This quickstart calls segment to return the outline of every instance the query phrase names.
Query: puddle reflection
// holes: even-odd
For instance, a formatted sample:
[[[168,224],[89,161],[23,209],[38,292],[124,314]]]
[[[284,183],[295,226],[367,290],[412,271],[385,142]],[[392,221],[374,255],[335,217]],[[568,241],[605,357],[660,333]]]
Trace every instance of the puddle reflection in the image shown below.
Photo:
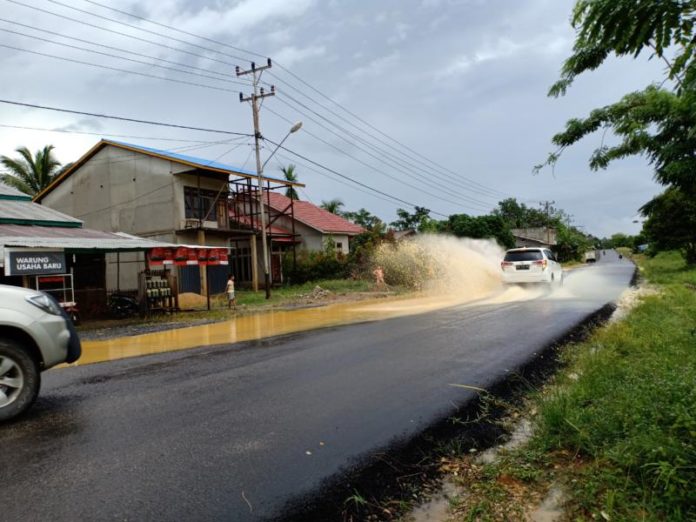
[[[227,344],[264,338],[325,327],[345,325],[360,322],[380,320],[421,313],[464,303],[467,299],[423,296],[407,298],[398,298],[375,301],[344,303],[308,309],[277,311],[234,318],[223,322],[175,329],[158,332],[104,340],[83,340],[83,355],[75,365],[82,365],[143,355],[174,351],[208,345]]]

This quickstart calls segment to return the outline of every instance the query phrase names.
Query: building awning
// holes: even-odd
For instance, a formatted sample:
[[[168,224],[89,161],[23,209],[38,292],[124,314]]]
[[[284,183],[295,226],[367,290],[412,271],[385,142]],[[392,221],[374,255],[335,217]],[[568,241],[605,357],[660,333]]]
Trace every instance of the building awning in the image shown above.
[[[176,245],[130,235],[123,233],[112,233],[80,228],[68,228],[48,226],[35,226],[0,224],[0,266],[4,266],[5,254],[5,248],[57,249],[63,251],[121,252],[142,251],[161,247],[168,248]]]

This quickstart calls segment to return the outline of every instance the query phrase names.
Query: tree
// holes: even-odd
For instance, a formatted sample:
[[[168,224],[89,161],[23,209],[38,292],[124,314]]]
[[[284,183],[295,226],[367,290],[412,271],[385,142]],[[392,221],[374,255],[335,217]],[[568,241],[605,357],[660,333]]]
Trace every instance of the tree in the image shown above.
[[[528,207],[523,203],[518,203],[516,198],[508,198],[499,202],[497,208],[493,210],[493,214],[502,218],[509,228],[534,228],[538,227],[551,226],[563,217],[563,212],[550,207],[549,219],[544,211],[537,209]]]
[[[322,201],[320,207],[334,214],[338,215],[342,215],[341,209],[344,205],[343,201],[338,198],[335,198],[328,201]]]
[[[396,211],[398,219],[389,224],[397,230],[416,230],[420,232],[434,232],[437,227],[437,222],[430,218],[430,210],[424,207],[414,206],[414,213],[410,213],[406,210],[400,208]]]
[[[475,217],[464,214],[450,215],[447,221],[442,222],[440,227],[442,231],[450,233],[458,237],[464,237],[478,239],[494,239],[502,246],[506,248],[511,248],[515,246],[515,240],[508,225],[502,217],[498,215],[487,215]]]
[[[4,183],[8,184],[29,195],[34,196],[47,187],[56,176],[72,165],[68,164],[61,168],[61,164],[53,154],[54,145],[48,145],[32,154],[27,147],[18,147],[16,151],[20,157],[12,158],[5,156],[0,157],[0,164],[5,168],[6,172],[2,174],[1,178]]]
[[[681,249],[688,265],[696,265],[696,199],[689,197],[682,191],[675,187],[671,187],[642,207],[641,212],[648,218],[643,226],[643,231],[654,248],[661,249]]]
[[[297,166],[290,164],[286,167],[283,167],[281,170],[286,180],[290,182],[297,182],[298,180],[295,170]],[[288,186],[285,195],[289,198],[293,200],[300,200],[299,196],[297,192],[293,186]]]
[[[644,156],[653,167],[656,180],[667,187],[664,198],[645,209],[653,209],[653,227],[658,229],[657,221],[671,214],[664,209],[678,197],[694,200],[696,196],[696,71],[694,30],[696,26],[696,7],[693,0],[577,0],[571,22],[577,33],[572,55],[564,62],[560,79],[550,88],[549,96],[564,95],[576,77],[584,72],[596,69],[611,55],[636,57],[644,51],[666,63],[666,73],[661,83],[626,95],[619,102],[591,111],[588,117],[571,119],[566,123],[565,130],[555,135],[551,141],[559,148],[549,155],[545,163],[534,168],[538,171],[542,166],[555,164],[563,150],[599,130],[610,131],[620,140],[610,146],[601,142],[591,155],[589,163],[592,170],[605,169],[612,161],[635,155]],[[687,254],[690,247],[686,242],[679,247]],[[682,218],[690,221],[691,217],[682,214]],[[675,246],[676,242],[660,243]]]
[[[585,253],[594,247],[594,245],[590,238],[574,227],[568,226],[560,222],[557,227],[556,245],[552,246],[560,262],[573,261],[582,261]]]
[[[368,230],[376,230],[382,233],[385,231],[386,225],[380,218],[374,215],[364,208],[362,208],[355,212],[344,212],[342,216],[354,223],[359,225]]]

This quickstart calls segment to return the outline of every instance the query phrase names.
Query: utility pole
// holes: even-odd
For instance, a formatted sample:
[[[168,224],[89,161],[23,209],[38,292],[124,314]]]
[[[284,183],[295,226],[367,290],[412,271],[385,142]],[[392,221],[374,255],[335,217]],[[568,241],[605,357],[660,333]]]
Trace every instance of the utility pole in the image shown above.
[[[546,216],[546,225],[547,241],[547,245],[551,246],[550,237],[550,210],[552,205],[555,204],[555,201],[548,201],[540,202],[540,206],[544,207],[544,211]]]
[[[258,101],[266,97],[275,95],[275,87],[271,86],[270,92],[265,92],[263,87],[258,87],[262,72],[267,69],[271,68],[272,64],[270,57],[265,66],[257,67],[253,61],[249,70],[241,70],[239,66],[236,67],[236,75],[240,76],[252,74],[253,78],[253,94],[246,97],[241,92],[239,96],[240,102],[251,102],[253,117],[257,174],[259,204],[261,221],[262,250],[264,271],[264,278],[266,299],[269,299],[271,295],[271,290],[266,222],[266,214],[263,202],[263,167],[260,154],[260,142],[262,138],[259,121],[259,105]]]

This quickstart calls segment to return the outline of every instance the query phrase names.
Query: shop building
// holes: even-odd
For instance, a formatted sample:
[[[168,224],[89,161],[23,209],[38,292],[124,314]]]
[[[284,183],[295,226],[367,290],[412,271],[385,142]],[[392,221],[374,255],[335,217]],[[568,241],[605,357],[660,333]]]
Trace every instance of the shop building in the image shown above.
[[[78,302],[84,318],[104,315],[108,290],[117,290],[121,287],[120,266],[116,264],[116,276],[112,286],[107,283],[106,256],[130,256],[139,254],[143,258],[154,248],[171,247],[169,244],[122,233],[107,232],[85,228],[83,221],[58,211],[32,202],[30,197],[0,182],[0,283],[44,290],[54,295],[61,302]],[[149,268],[142,262],[138,272],[143,273]],[[134,288],[138,291],[137,282]]]
[[[228,249],[234,245],[230,265],[207,266],[198,264],[176,267],[179,291],[204,294],[222,292],[229,272],[236,270],[235,255],[242,252],[249,256],[248,271],[239,280],[258,286],[260,255],[257,245],[260,228],[259,197],[255,173],[209,160],[152,148],[102,139],[34,199],[42,205],[82,220],[87,227],[105,232],[125,232],[146,239],[174,245],[202,245]],[[105,254],[106,286],[136,287],[140,270],[146,260],[143,251],[123,254]],[[302,184],[264,177],[264,194]],[[242,220],[230,220],[232,201],[238,198],[248,200]]]

